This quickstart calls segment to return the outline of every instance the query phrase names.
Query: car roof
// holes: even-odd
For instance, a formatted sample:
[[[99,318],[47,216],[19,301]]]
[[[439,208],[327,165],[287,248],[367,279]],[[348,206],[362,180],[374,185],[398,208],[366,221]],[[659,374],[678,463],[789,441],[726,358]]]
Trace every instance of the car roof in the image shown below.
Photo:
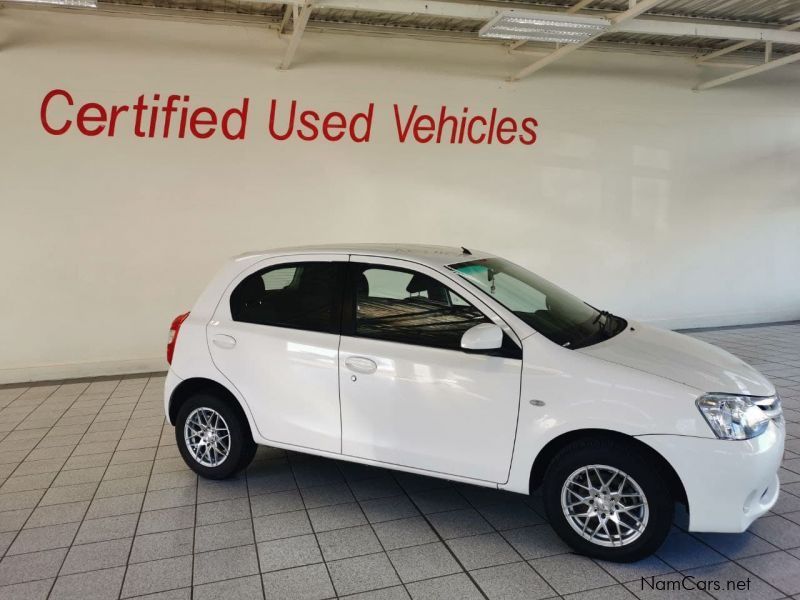
[[[342,254],[368,256],[409,260],[422,264],[438,268],[455,263],[491,257],[490,254],[472,249],[466,250],[465,248],[434,245],[381,243],[365,244],[319,245],[289,247],[248,253],[237,256],[235,260],[239,261],[251,259],[253,261],[276,256],[288,256],[306,254]]]

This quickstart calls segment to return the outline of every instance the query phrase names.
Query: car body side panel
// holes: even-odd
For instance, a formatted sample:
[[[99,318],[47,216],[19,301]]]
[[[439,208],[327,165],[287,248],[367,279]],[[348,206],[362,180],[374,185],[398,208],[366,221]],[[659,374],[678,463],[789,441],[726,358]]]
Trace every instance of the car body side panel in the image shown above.
[[[604,429],[634,436],[646,434],[669,434],[716,439],[708,426],[694,406],[695,399],[701,394],[698,390],[626,367],[605,362],[558,346],[541,336],[535,335],[525,339],[523,345],[524,358],[519,422],[510,479],[503,489],[528,494],[530,472],[535,458],[546,444],[563,434],[582,429]]]

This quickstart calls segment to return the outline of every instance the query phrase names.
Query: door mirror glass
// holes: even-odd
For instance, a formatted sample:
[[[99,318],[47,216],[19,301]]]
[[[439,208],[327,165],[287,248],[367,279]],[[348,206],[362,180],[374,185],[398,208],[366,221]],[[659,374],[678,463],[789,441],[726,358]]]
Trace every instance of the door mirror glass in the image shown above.
[[[470,328],[462,335],[461,342],[461,349],[469,351],[483,351],[501,349],[503,341],[503,330],[498,326],[492,323],[481,323]]]

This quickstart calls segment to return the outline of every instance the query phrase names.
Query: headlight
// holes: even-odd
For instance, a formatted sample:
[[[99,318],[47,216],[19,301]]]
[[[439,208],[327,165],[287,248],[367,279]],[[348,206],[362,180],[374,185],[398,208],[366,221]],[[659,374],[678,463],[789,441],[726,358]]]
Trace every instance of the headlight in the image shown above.
[[[709,393],[697,399],[696,404],[711,428],[718,438],[729,440],[744,440],[753,438],[764,432],[768,426],[770,419],[760,407],[755,403],[763,398],[716,393]]]

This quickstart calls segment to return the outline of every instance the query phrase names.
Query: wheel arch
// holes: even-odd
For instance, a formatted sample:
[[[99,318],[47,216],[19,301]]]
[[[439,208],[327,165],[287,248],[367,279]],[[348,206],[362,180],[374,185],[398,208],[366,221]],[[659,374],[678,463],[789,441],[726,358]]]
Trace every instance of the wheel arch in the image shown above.
[[[571,443],[585,438],[601,438],[618,440],[631,444],[641,450],[641,452],[657,462],[667,476],[667,482],[674,498],[688,507],[687,495],[681,479],[670,463],[655,449],[633,436],[611,430],[599,429],[580,429],[563,433],[548,442],[538,453],[531,469],[529,484],[530,494],[542,484],[546,470],[559,451]]]
[[[191,396],[197,393],[206,393],[211,394],[230,405],[241,418],[243,423],[247,424],[252,439],[252,427],[249,416],[236,396],[225,386],[215,380],[199,377],[195,377],[183,381],[175,387],[170,396],[168,415],[170,423],[174,424],[181,407]]]

